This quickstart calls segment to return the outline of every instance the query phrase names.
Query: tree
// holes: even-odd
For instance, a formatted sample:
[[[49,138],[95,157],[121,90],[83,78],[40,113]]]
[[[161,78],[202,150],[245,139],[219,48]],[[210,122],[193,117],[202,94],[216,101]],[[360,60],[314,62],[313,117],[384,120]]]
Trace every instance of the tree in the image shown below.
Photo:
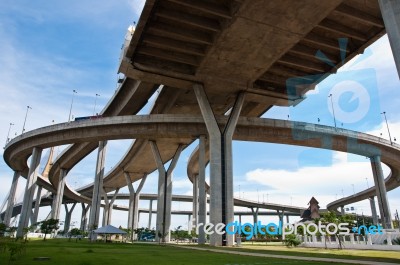
[[[320,220],[322,224],[326,225],[330,223],[336,224],[337,227],[340,223],[348,223],[350,231],[351,231],[352,224],[354,223],[354,219],[353,216],[347,214],[343,215],[337,216],[335,212],[331,211],[327,211],[329,212],[323,214],[323,216],[319,219],[315,219],[316,224]],[[339,244],[339,248],[342,249],[342,242],[341,238],[339,234],[339,230],[338,229],[334,235],[338,240]],[[328,233],[325,233],[325,236],[326,240],[329,236]],[[325,239],[325,246],[327,249],[326,241]]]
[[[4,223],[0,223],[0,237],[3,237],[5,232],[6,232],[7,228],[8,228]]]
[[[77,242],[78,235],[79,236],[83,234],[83,231],[77,228],[72,228],[74,229],[70,230],[68,234],[69,234],[69,242],[73,236],[74,238],[75,236]]]
[[[50,219],[40,222],[40,226],[41,232],[45,234],[44,239],[42,240],[46,240],[46,238],[47,234],[51,234],[51,233],[59,228],[58,223],[59,225],[59,220],[57,219]]]

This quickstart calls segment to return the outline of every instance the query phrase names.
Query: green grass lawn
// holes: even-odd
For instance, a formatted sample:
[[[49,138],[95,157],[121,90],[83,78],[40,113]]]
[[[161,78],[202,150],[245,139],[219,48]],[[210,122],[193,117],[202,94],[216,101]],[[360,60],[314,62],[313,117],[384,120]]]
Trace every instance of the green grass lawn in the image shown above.
[[[280,264],[327,264],[324,262],[306,262],[299,260],[292,260],[242,256],[241,255],[213,253],[208,251],[190,250],[172,246],[161,246],[153,244],[135,244],[113,243],[90,243],[85,240],[75,242],[73,239],[70,243],[67,239],[50,239],[45,241],[39,240],[32,240],[27,243],[26,253],[20,254],[16,260],[9,262],[9,252],[0,252],[0,265],[13,264],[17,265],[38,264],[77,265],[122,265],[133,264],[137,265],[170,264],[176,265],[191,264],[228,265],[239,264],[243,265]],[[37,261],[33,259],[37,257],[49,257],[51,261]]]
[[[293,248],[289,248],[281,244],[283,243],[275,243],[269,244],[257,243],[253,244],[248,244],[244,244],[243,243],[241,247],[229,248],[225,250],[239,251],[260,253],[278,255],[298,256],[341,259],[365,260],[374,261],[388,262],[400,264],[400,252],[396,251],[382,251],[372,250],[334,249],[308,248],[297,247]],[[208,249],[213,247],[207,246],[201,246]]]

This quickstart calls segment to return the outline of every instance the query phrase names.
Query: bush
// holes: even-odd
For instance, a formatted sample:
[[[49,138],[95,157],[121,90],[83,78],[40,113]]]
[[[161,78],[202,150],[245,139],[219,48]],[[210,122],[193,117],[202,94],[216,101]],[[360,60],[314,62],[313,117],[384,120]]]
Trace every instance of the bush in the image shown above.
[[[288,234],[290,235],[286,235],[285,239],[283,241],[287,247],[296,247],[301,244],[301,242],[297,237],[297,236],[293,234]]]

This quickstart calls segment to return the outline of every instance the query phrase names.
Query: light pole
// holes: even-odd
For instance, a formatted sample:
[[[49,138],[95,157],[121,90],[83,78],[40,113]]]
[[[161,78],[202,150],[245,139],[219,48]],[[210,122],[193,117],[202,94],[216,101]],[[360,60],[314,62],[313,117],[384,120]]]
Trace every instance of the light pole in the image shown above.
[[[11,123],[9,124],[9,128],[6,140],[6,144],[5,145],[7,145],[7,143],[8,143],[10,139],[9,136],[11,128],[11,127],[15,124]]]
[[[389,136],[389,139],[392,146],[392,141],[390,132],[386,116],[386,112],[384,111],[385,112],[380,113],[384,115],[386,123]]]
[[[334,109],[332,97],[333,97],[331,93],[328,97],[330,97],[332,109],[333,116],[334,122],[335,129],[336,127],[336,122]]]
[[[22,132],[21,134],[23,134],[25,130],[25,126],[26,122],[29,109],[33,109],[29,106],[27,106],[26,114],[25,117],[23,125]]]
[[[94,116],[96,112],[95,111],[96,109],[97,97],[101,96],[100,95],[96,93],[95,96],[95,102],[94,106],[93,115]]]
[[[354,184],[350,184],[352,185],[353,193],[354,196],[355,194]]]
[[[74,94],[77,94],[77,91],[75,90],[73,90],[71,103],[70,108],[68,122],[70,122],[71,118],[72,109],[74,97]]]

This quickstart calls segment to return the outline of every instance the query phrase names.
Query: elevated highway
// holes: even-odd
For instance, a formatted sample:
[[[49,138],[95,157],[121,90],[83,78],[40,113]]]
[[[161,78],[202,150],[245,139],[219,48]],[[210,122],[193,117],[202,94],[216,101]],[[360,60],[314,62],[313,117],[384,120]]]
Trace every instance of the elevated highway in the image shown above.
[[[271,2],[258,0],[222,1],[148,0],[145,6],[135,31],[124,47],[119,71],[127,77],[124,84],[102,112],[103,117],[137,114],[160,85],[164,85],[152,110],[151,114],[174,114],[205,115],[199,106],[199,96],[194,93],[193,85],[201,84],[212,112],[216,115],[231,113],[240,93],[246,96],[239,115],[247,117],[258,117],[275,105],[294,106],[304,99],[304,94],[327,76],[335,72],[339,67],[352,58],[385,33],[385,26],[377,0],[292,1]],[[198,135],[183,134],[165,137],[156,134],[151,137],[137,138],[124,157],[104,179],[105,192],[109,192],[126,185],[123,175],[128,172],[132,182],[157,169],[147,140],[156,140],[163,162],[170,160],[176,151],[178,145],[189,145]],[[98,140],[109,138],[83,137],[61,154],[50,171],[49,181],[39,179],[42,185],[57,187],[60,180],[61,169],[68,171],[99,145]],[[90,203],[94,187],[90,185],[75,191],[65,188],[65,197]],[[23,168],[22,175],[27,176],[26,157],[18,162],[18,168]],[[203,129],[201,133],[210,134],[210,130]],[[135,136],[127,133],[128,140]],[[110,139],[118,139],[114,134]]]

